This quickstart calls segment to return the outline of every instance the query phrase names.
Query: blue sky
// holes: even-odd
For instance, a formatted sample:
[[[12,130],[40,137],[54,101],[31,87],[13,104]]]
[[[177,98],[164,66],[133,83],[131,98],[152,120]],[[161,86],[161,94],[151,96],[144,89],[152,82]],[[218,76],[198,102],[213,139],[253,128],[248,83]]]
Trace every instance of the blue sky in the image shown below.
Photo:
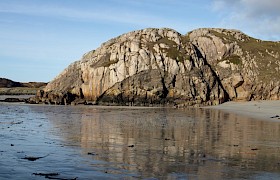
[[[152,27],[158,28],[165,27],[172,28],[183,34],[197,28],[206,27],[213,27],[238,29],[251,36],[265,40],[280,40],[280,0],[267,0],[265,1],[255,0],[141,0],[33,0],[0,0],[0,77],[8,78],[17,81],[25,82],[34,81],[42,81],[47,82],[51,80],[71,63],[80,59],[83,54],[100,46],[100,44],[112,38],[127,32],[140,29]]]

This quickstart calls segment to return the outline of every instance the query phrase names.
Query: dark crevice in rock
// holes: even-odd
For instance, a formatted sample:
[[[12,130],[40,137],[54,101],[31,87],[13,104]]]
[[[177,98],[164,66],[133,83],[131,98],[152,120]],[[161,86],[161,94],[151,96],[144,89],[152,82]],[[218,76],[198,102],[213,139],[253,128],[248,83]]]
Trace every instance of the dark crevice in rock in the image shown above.
[[[176,75],[174,75],[171,82],[173,89],[175,87],[176,83]]]
[[[164,78],[161,79],[162,87],[162,93],[159,97],[163,99],[166,98],[169,92],[168,88],[166,87]]]
[[[83,88],[79,88],[79,92],[81,100],[82,99],[84,99],[84,95],[82,89]]]
[[[216,73],[212,66],[207,62],[207,59],[206,54],[204,58],[203,56],[199,50],[197,46],[194,45],[194,47],[196,51],[196,53],[198,57],[199,58],[203,59],[204,63],[204,65],[208,66],[211,71],[212,75],[213,75],[216,82],[218,82],[218,86],[221,87],[222,91],[223,90],[224,95],[223,99],[220,100],[223,101],[218,103],[222,103],[230,100],[230,97],[228,93],[223,86],[221,81],[219,77]]]

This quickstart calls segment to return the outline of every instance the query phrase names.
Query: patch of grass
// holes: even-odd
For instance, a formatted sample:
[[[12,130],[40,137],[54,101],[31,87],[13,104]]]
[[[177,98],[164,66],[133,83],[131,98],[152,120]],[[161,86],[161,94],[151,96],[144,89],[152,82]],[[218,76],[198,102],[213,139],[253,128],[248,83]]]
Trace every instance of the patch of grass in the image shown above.
[[[258,53],[259,52],[264,53],[262,54],[267,54],[266,51],[267,49],[270,53],[271,51],[275,52],[279,52],[280,48],[280,44],[276,42],[268,41],[263,41],[252,38],[249,39],[249,40],[242,42],[239,43],[240,46],[245,50],[249,52],[255,54],[253,55],[259,56]]]
[[[166,37],[161,39],[156,42],[149,42],[148,44],[148,48],[151,52],[156,53],[154,47],[157,44],[165,44],[170,48],[161,48],[160,46],[160,51],[164,52],[168,55],[167,56],[179,62],[183,62],[185,60],[190,60],[190,56],[189,56],[184,48],[179,48],[177,44],[174,41],[170,40]]]
[[[235,64],[236,65],[241,65],[242,63],[242,61],[240,57],[241,56],[233,55],[226,58],[226,60],[227,60],[231,63]]]
[[[223,33],[218,32],[214,30],[210,30],[209,32],[217,37],[219,37],[224,43],[228,43],[233,42],[238,40],[232,35],[230,34],[227,35]]]
[[[158,45],[162,43],[163,44],[165,44],[169,46],[169,48],[173,48],[177,47],[177,45],[174,41],[170,40],[166,37],[163,38],[158,40],[159,41],[153,42],[149,42],[147,43],[148,49],[154,53],[155,53],[155,51],[153,47],[154,47],[154,45],[158,44]]]

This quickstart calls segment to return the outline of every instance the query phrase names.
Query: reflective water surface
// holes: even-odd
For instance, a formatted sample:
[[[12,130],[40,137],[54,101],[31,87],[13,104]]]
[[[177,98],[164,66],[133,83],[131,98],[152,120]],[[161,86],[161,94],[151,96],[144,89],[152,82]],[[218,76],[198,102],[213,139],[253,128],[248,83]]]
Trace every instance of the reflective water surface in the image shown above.
[[[85,106],[41,106],[6,104],[0,104],[0,179],[43,179],[47,178],[68,179],[194,179],[280,179],[280,122],[263,121],[240,116],[213,109],[188,109],[148,108],[103,107]],[[31,162],[27,157],[41,157]],[[59,173],[55,176],[42,176],[50,173]]]

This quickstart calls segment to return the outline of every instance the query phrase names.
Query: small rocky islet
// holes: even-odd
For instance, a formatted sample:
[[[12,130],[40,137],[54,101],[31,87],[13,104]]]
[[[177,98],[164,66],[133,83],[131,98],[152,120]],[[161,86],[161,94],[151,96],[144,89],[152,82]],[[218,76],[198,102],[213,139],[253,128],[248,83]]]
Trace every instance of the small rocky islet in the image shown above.
[[[100,47],[87,53],[78,61],[71,64],[44,88],[38,91],[35,97],[29,98],[28,103],[39,103],[63,105],[70,104],[124,105],[145,106],[155,106],[168,105],[177,107],[215,105],[234,100],[280,100],[280,42],[264,41],[253,38],[237,30],[210,28],[197,29],[183,35],[174,30],[166,28],[159,29],[150,28],[127,33],[103,43]]]

